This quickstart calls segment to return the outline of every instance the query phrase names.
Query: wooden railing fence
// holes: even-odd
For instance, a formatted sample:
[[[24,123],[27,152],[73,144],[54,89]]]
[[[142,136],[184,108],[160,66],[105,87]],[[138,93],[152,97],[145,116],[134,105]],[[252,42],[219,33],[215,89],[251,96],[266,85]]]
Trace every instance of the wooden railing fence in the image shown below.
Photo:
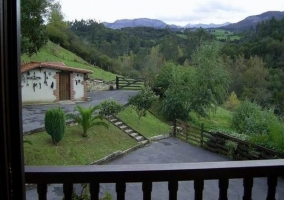
[[[284,154],[276,152],[276,151],[262,147],[258,145],[253,144],[225,134],[218,132],[215,133],[204,130],[203,125],[199,128],[190,125],[180,120],[176,120],[174,128],[174,135],[177,137],[194,145],[196,145],[213,152],[222,154],[227,155],[236,160],[252,160],[267,159],[284,158]]]
[[[140,90],[144,85],[144,80],[142,79],[134,79],[128,78],[117,76],[116,79],[116,87],[117,91],[119,89],[123,89]]]

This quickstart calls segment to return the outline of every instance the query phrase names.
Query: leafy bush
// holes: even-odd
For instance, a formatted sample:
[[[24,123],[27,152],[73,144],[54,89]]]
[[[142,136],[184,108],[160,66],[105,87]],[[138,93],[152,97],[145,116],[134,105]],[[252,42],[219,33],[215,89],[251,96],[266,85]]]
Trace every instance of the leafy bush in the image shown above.
[[[247,101],[243,101],[236,110],[233,115],[232,124],[235,129],[240,133],[249,135],[252,134],[265,134],[269,133],[269,126],[271,118],[274,114],[268,111],[262,111],[261,107],[255,103],[254,103]]]
[[[119,103],[112,99],[108,99],[110,100],[105,100],[100,103],[100,114],[104,115],[105,117],[109,117],[108,116],[117,114],[121,111],[123,110],[123,105]]]
[[[51,135],[53,141],[57,146],[57,143],[61,141],[65,133],[66,126],[65,115],[64,111],[59,107],[57,108],[52,108],[45,112],[45,126],[46,132],[50,135]]]
[[[226,148],[227,146],[228,152],[228,156],[233,159],[235,155],[235,151],[237,150],[238,144],[237,142],[234,142],[230,140],[227,140],[225,144]]]

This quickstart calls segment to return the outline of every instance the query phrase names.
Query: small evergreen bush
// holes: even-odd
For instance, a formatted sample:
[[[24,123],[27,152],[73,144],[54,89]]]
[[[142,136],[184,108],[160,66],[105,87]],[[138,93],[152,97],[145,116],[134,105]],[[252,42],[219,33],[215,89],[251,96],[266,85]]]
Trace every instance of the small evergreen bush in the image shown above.
[[[109,100],[105,100],[100,103],[100,114],[101,114],[106,117],[110,116],[111,115],[115,115],[119,113],[119,112],[123,110],[123,105],[119,103],[112,99],[107,99]]]
[[[64,111],[59,107],[57,108],[52,108],[45,112],[45,127],[46,131],[51,137],[53,141],[53,143],[57,145],[57,143],[61,141],[65,133],[66,126],[65,115]]]
[[[236,110],[239,105],[240,105],[240,101],[237,97],[236,93],[234,92],[232,92],[229,97],[227,101],[223,104],[223,107],[228,110],[232,111]]]

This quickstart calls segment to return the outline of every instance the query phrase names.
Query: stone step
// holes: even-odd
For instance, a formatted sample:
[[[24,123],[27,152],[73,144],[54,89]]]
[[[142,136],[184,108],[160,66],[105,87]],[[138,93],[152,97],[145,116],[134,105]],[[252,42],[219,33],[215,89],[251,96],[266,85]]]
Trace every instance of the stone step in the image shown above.
[[[138,141],[140,141],[144,140],[144,137],[143,136],[138,136],[134,138]]]
[[[139,134],[138,133],[134,133],[136,132],[129,134],[133,137],[135,137]]]
[[[150,141],[146,140],[143,140],[138,143],[142,144],[146,144]]]
[[[129,134],[134,131],[131,129],[127,129],[126,128],[125,133]]]
[[[117,126],[123,124],[123,122],[116,122],[115,125]]]
[[[113,122],[117,121],[117,119],[113,118],[115,119],[112,119],[109,121]]]
[[[118,128],[123,129],[127,128],[127,126],[123,125]]]

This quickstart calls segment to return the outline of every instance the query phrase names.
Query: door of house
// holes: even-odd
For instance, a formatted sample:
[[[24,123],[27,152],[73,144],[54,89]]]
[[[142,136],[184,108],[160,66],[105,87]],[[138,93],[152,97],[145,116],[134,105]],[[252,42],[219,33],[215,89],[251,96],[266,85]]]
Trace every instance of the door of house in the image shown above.
[[[60,73],[59,76],[59,99],[62,100],[70,100],[70,74],[68,73]]]

